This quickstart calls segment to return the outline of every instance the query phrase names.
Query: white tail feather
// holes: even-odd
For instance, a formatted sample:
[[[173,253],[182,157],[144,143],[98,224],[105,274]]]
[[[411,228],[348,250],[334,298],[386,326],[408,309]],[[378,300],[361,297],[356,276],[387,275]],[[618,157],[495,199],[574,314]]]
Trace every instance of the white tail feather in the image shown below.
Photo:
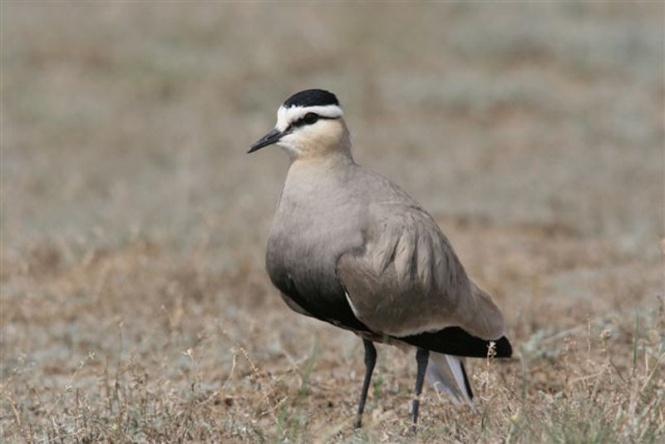
[[[430,352],[429,360],[426,375],[429,382],[440,392],[445,393],[451,396],[455,404],[465,402],[475,409],[472,399],[472,392],[467,378],[465,378],[464,359],[459,357],[432,352]]]

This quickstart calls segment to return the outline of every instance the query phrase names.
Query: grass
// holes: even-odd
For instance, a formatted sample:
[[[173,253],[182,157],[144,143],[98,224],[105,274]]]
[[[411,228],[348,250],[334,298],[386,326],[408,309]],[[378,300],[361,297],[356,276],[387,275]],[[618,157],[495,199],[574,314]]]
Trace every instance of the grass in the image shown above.
[[[418,442],[551,443],[603,442],[656,443],[665,440],[665,322],[663,268],[663,5],[659,3],[567,2],[491,4],[465,2],[422,5],[207,4],[194,8],[179,2],[159,6],[146,2],[1,2],[0,323],[0,440],[8,442],[410,442],[409,406],[415,373],[414,356],[381,346],[361,431],[351,429],[364,370],[361,341],[353,335],[290,312],[269,283],[263,265],[266,237],[288,161],[276,149],[246,157],[248,146],[272,126],[276,106],[294,91],[318,85],[338,93],[354,136],[356,159],[400,183],[430,210],[448,235],[473,279],[492,294],[504,312],[516,354],[512,360],[476,360],[469,363],[480,414],[454,404],[425,388]]]

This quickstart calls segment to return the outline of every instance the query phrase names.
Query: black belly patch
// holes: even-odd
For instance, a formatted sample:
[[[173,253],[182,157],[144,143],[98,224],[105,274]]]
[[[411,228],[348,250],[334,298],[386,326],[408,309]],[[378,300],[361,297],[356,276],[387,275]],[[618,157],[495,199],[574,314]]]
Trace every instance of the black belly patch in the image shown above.
[[[483,358],[488,356],[488,352],[491,341],[484,340],[471,335],[459,327],[448,327],[436,332],[429,332],[403,337],[388,336],[371,330],[355,316],[347,300],[344,289],[341,285],[335,287],[325,288],[321,286],[311,287],[305,283],[299,287],[288,273],[282,273],[283,278],[272,281],[282,293],[313,317],[341,328],[353,331],[364,337],[376,340],[380,338],[391,339],[436,352],[457,356]],[[495,358],[511,357],[512,353],[512,347],[506,336],[494,341]]]
[[[287,275],[282,281],[274,283],[286,297],[290,298],[299,306],[306,311],[313,317],[332,324],[338,327],[360,332],[371,332],[369,328],[356,318],[346,299],[343,288],[335,289],[329,289],[326,291],[299,290],[297,286],[291,277]]]

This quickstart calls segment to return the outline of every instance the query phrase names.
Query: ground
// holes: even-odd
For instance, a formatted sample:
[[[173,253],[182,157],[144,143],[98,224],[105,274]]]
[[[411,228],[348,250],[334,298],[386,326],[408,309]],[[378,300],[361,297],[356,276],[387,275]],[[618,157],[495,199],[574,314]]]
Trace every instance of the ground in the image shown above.
[[[663,268],[664,8],[662,2],[450,2],[435,4],[204,3],[3,1],[1,5],[1,60],[0,437],[5,442],[599,442],[663,442],[665,438],[665,318]],[[352,132],[357,161],[393,179],[419,200],[435,217],[452,242],[471,277],[492,295],[504,313],[515,356],[508,360],[482,359],[468,362],[479,415],[425,389],[419,435],[410,436],[408,415],[415,372],[414,354],[382,346],[362,430],[353,431],[352,424],[363,372],[361,341],[352,334],[296,314],[286,307],[264,272],[265,241],[289,160],[276,148],[246,156],[248,147],[274,125],[277,106],[291,94],[314,86],[337,92]]]

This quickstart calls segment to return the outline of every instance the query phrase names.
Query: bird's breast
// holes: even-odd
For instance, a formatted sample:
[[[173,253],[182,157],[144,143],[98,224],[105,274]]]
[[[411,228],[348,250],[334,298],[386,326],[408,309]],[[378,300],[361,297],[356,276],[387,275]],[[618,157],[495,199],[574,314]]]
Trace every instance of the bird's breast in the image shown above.
[[[346,303],[343,289],[337,278],[336,271],[337,260],[345,252],[362,245],[362,232],[349,222],[358,220],[358,215],[348,214],[354,212],[342,204],[328,201],[328,205],[323,205],[320,200],[307,198],[293,199],[283,195],[275,217],[268,241],[266,259],[266,268],[273,283],[286,295],[305,299],[304,303],[314,310],[330,310],[332,305]]]

